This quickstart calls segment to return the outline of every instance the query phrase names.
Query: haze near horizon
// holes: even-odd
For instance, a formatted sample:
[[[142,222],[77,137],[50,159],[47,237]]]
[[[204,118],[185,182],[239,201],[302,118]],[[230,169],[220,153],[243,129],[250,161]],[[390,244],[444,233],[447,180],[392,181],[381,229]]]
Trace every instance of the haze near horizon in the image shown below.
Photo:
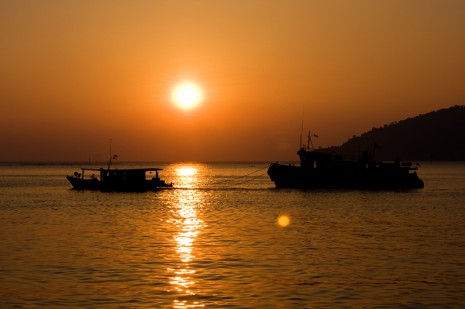
[[[341,144],[351,137],[383,124],[454,105],[465,105],[465,39],[465,2],[452,0],[372,1],[175,1],[20,1],[5,0],[0,2],[0,161],[68,161],[107,160],[108,142],[112,138],[114,150],[123,161],[188,161],[295,160],[303,120],[305,131],[311,130],[319,135],[316,145],[324,147]]]

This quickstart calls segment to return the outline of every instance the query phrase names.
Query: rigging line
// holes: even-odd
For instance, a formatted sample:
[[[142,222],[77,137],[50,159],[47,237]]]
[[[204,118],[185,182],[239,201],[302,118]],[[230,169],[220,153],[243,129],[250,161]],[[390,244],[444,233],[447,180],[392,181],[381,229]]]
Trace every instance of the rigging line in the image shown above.
[[[223,185],[221,188],[231,188],[229,187],[240,185],[253,180],[266,174],[266,172],[262,172],[264,173],[259,174],[244,180],[239,182],[235,182]],[[238,176],[241,177],[248,176],[262,170],[266,168],[268,168],[268,166],[265,166],[265,167],[255,171],[246,175]]]
[[[241,179],[243,179],[243,178],[251,175],[261,171],[269,167],[269,165],[267,165],[257,170],[247,174],[239,176],[237,176],[232,179],[228,181],[230,183],[225,183],[222,187],[220,183],[216,185],[220,185],[222,188],[228,188],[242,184],[248,181],[251,181],[258,177],[262,176],[266,174],[266,172],[254,176],[244,180]],[[238,181],[236,180],[241,180],[243,181],[236,182]]]
[[[269,165],[268,165],[264,167],[254,171],[248,174],[243,175],[239,176],[236,177],[239,178],[249,176],[262,170],[269,167]]]
[[[266,174],[266,172],[262,173],[258,175],[256,175],[248,179],[245,179],[244,181],[237,183],[233,184],[235,185],[239,185],[253,180]]]
[[[268,165],[264,166],[264,167],[247,174],[243,175],[237,176],[230,180],[230,182],[233,182],[233,180],[238,180],[242,179],[243,178],[251,175],[263,170],[269,167],[269,165]],[[260,176],[264,174],[264,173],[260,175],[258,176]],[[234,183],[238,183],[235,181],[234,182]],[[239,184],[241,183],[243,182],[239,182]]]

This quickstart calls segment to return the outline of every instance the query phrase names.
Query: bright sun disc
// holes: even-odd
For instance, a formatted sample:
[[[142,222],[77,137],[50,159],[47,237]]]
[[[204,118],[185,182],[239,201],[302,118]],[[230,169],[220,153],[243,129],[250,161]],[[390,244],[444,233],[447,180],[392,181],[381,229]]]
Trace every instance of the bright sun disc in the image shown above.
[[[185,82],[178,85],[173,89],[172,94],[172,99],[175,104],[180,108],[187,110],[192,109],[199,105],[203,98],[203,93],[201,88],[195,84],[190,82]]]

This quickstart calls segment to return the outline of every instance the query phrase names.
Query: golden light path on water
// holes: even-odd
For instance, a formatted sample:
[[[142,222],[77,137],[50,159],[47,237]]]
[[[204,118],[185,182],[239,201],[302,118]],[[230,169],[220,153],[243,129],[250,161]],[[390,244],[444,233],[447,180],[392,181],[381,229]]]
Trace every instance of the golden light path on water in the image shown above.
[[[192,289],[195,284],[194,276],[195,271],[190,264],[195,257],[193,253],[195,239],[200,232],[204,224],[199,214],[200,209],[202,205],[202,194],[194,188],[198,188],[197,168],[190,166],[181,166],[175,170],[177,178],[176,181],[178,187],[183,188],[174,191],[176,197],[172,209],[172,219],[168,220],[176,227],[177,233],[174,237],[177,252],[180,262],[179,267],[167,269],[173,274],[170,278],[170,284],[174,292],[182,297],[177,297],[173,302],[173,308],[196,308],[205,307],[201,302],[187,300],[189,295],[194,295]]]

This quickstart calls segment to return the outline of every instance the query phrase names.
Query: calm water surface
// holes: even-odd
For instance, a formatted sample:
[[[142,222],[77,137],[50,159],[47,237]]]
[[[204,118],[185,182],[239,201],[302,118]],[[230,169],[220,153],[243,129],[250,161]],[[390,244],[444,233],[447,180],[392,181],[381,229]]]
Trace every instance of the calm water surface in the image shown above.
[[[78,170],[78,166],[52,165],[30,165],[0,166],[0,308],[68,307],[95,308],[414,308],[465,308],[465,163],[424,163],[419,171],[426,184],[425,189],[405,192],[323,191],[277,190],[266,174],[266,165],[232,164],[186,164],[163,165],[162,178],[174,182],[178,189],[144,193],[116,193],[82,192],[71,190],[64,176]],[[279,226],[278,218],[289,218],[289,226]]]

